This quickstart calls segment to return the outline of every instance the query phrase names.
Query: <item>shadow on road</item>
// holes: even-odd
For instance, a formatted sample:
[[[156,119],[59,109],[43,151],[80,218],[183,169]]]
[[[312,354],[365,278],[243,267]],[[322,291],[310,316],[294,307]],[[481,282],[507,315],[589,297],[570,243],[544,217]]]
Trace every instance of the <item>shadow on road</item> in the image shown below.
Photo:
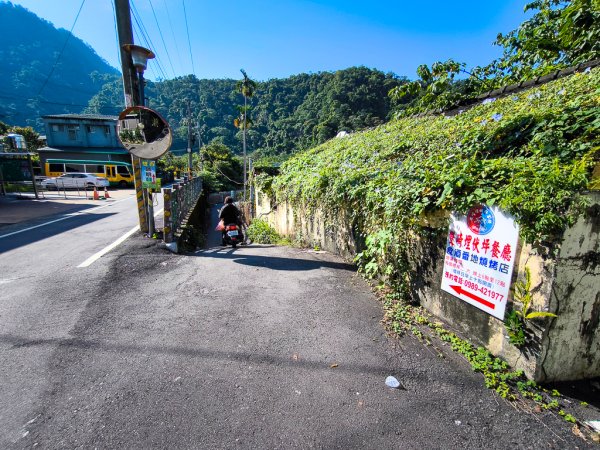
[[[130,354],[140,353],[145,355],[149,353],[181,356],[226,361],[237,361],[256,364],[261,364],[331,371],[331,361],[317,361],[300,358],[277,356],[244,352],[231,352],[201,348],[191,348],[168,346],[141,346],[130,344],[114,343],[74,338],[62,339],[30,339],[23,337],[3,333],[0,337],[0,343],[12,345],[12,349],[42,346],[58,346],[64,349],[69,348],[107,352],[116,352]],[[335,367],[335,371],[361,374],[368,373],[383,375],[389,374],[390,367],[376,366],[353,363],[350,367],[340,364]]]
[[[0,230],[0,254],[39,241],[49,238],[74,229],[103,219],[116,214],[117,213],[88,213],[82,212],[73,215],[61,216],[39,224],[28,224],[28,229],[21,232],[19,227],[14,228],[10,227],[5,227]]]
[[[240,249],[224,248],[221,250],[202,251],[194,253],[194,256],[206,258],[223,259],[229,259],[236,263],[256,267],[266,268],[274,270],[291,271],[301,271],[314,270],[322,268],[327,268],[352,271],[356,270],[355,266],[351,264],[323,260],[259,256],[243,254],[243,247]]]

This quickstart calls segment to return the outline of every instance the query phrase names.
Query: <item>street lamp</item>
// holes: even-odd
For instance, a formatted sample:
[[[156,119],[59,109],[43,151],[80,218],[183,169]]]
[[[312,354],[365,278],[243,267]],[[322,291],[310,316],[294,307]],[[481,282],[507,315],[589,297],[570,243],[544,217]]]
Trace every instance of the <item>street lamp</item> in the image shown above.
[[[140,102],[142,106],[145,106],[144,85],[144,79],[143,74],[147,66],[147,60],[155,58],[155,54],[151,50],[134,44],[124,44],[122,47],[129,53],[131,54],[133,63],[137,71],[138,75],[139,90]]]

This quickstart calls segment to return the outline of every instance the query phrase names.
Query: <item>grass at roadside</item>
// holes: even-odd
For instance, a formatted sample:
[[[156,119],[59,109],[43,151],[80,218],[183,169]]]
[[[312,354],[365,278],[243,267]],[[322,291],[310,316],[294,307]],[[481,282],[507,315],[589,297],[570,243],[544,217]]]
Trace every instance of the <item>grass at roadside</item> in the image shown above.
[[[436,320],[424,308],[406,303],[399,294],[384,288],[379,291],[385,313],[383,323],[389,331],[397,336],[412,335],[425,345],[433,349],[441,359],[445,357],[441,347],[449,345],[452,351],[459,353],[469,362],[474,372],[482,374],[486,387],[493,390],[502,398],[521,407],[524,411],[537,412],[547,411],[556,414],[569,423],[573,424],[572,432],[583,439],[600,443],[600,434],[574,416],[573,409],[556,389],[550,390],[525,377],[522,371],[513,369],[503,360],[492,355],[487,349],[475,345],[451,331],[441,322]],[[588,407],[583,401],[581,407]]]

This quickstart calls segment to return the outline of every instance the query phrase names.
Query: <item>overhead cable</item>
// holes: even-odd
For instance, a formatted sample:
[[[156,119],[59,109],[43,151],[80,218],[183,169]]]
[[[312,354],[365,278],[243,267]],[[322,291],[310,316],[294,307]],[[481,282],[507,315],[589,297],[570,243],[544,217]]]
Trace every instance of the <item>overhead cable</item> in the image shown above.
[[[86,0],[82,0],[81,4],[71,28],[66,38],[62,48],[52,67],[52,68],[45,81],[39,90],[36,95],[40,95],[46,86],[48,81],[54,72],[60,59],[61,58],[69,40],[72,35],[72,32],[77,22],[79,16]]]
[[[172,70],[173,77],[176,77],[173,65],[164,39],[163,34],[158,21],[152,2],[152,0],[148,0],[150,4],[152,11],[163,45],[166,54]]]
[[[116,47],[118,60],[119,62],[119,66],[120,68],[122,63],[121,60],[121,51],[119,43],[118,30],[116,18],[116,14],[114,2],[110,1],[113,11],[113,17],[115,36]]]
[[[0,93],[0,97],[3,98],[22,100],[34,100],[38,103],[45,104],[49,104],[65,106],[91,107],[94,105],[84,104],[80,104],[66,103],[47,101],[43,100],[39,100],[35,98],[19,96],[9,95],[5,95],[4,93]],[[112,106],[93,106],[101,109],[113,109],[119,111],[122,109],[117,107]]]
[[[167,1],[163,0],[167,14],[167,16],[172,35],[175,46],[176,52],[178,58],[179,64],[180,69],[183,70],[183,64],[181,58],[180,52],[178,46],[173,27]]]
[[[135,23],[136,23],[140,33],[146,46],[151,49],[156,49],[157,48],[153,43],[142,20],[141,16],[138,11],[133,0],[129,0],[131,1],[132,10]],[[156,64],[160,72],[163,79],[168,79],[158,57],[156,57],[153,60]]]
[[[188,44],[190,56],[192,67],[192,72],[195,76],[195,71],[193,58],[190,40],[189,29],[188,25],[187,14],[185,6],[185,0],[182,0],[183,5],[184,15],[186,27]]]

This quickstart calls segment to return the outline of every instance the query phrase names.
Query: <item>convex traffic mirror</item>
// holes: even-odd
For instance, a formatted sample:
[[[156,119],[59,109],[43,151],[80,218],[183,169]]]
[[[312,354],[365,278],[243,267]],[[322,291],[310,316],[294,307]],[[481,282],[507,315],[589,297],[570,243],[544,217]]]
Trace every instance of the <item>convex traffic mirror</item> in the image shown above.
[[[172,142],[172,134],[168,123],[155,111],[149,108],[141,106],[134,106],[126,109],[120,113],[118,123],[118,137],[122,145],[129,153],[142,159],[154,160],[159,158],[169,150]]]

